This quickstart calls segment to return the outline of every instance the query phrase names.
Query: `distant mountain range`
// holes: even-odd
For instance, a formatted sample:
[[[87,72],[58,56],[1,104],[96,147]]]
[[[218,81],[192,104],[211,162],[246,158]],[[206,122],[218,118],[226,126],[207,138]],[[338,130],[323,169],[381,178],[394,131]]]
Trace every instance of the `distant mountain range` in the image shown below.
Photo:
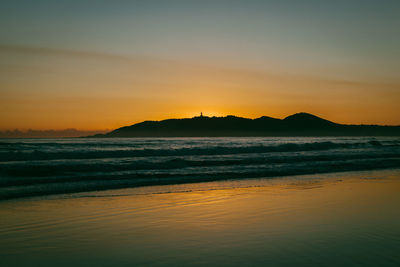
[[[225,117],[214,117],[200,116],[191,118],[177,119],[170,119],[159,121],[146,121],[129,126],[122,127],[105,134],[99,134],[88,137],[192,137],[229,137],[252,136],[400,136],[400,126],[359,125],[348,125],[335,123],[307,113],[298,113],[282,119],[278,119],[265,116],[255,119],[242,118],[230,115]]]
[[[90,135],[106,133],[110,131],[105,130],[89,131],[85,131],[69,128],[71,129],[55,130],[33,130],[31,129],[23,131],[18,129],[12,130],[8,130],[0,131],[0,138],[69,138],[80,137]]]

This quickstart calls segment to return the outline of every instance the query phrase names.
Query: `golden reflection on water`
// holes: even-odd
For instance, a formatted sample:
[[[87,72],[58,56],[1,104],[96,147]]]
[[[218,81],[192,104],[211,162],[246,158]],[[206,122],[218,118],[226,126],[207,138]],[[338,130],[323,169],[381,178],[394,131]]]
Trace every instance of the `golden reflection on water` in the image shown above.
[[[205,189],[204,184],[179,186],[183,192],[173,190],[169,193],[126,194],[121,196],[105,196],[42,200],[36,199],[0,203],[0,248],[5,256],[2,261],[8,265],[22,264],[27,260],[50,266],[56,262],[59,266],[75,264],[114,263],[162,265],[166,264],[201,265],[210,263],[223,265],[275,263],[281,265],[317,263],[328,261],[335,255],[349,261],[351,253],[366,255],[352,260],[365,264],[377,259],[386,260],[396,263],[399,259],[394,256],[394,248],[400,244],[400,217],[397,207],[400,202],[400,177],[398,172],[379,173],[372,177],[365,175],[343,178],[339,177],[327,179],[298,180],[267,184],[263,182],[247,181],[247,186],[224,188],[222,183],[212,189]]]

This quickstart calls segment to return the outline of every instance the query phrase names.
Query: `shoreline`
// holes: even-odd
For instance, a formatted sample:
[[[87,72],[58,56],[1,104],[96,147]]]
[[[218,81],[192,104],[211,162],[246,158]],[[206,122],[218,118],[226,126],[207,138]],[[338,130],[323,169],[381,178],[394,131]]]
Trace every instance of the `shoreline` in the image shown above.
[[[83,191],[67,193],[62,193],[39,195],[24,196],[5,199],[0,199],[0,203],[18,201],[30,201],[52,199],[63,199],[85,197],[129,196],[139,194],[155,194],[174,193],[203,190],[209,190],[230,189],[252,187],[261,187],[279,185],[284,185],[288,183],[307,183],[311,181],[328,182],[338,182],[337,176],[341,177],[339,181],[346,179],[367,179],[363,176],[374,176],[378,177],[382,174],[392,176],[400,173],[400,168],[392,168],[390,169],[380,169],[353,171],[337,172],[331,172],[312,174],[286,175],[281,176],[248,178],[236,179],[218,179],[209,181],[187,182],[164,184],[142,185],[118,188],[120,187],[99,190]],[[375,180],[380,178],[371,178]]]
[[[274,180],[260,179],[206,183],[104,191],[91,194],[76,194],[45,198],[37,198],[0,202],[0,249],[2,256],[0,262],[6,266],[24,266],[28,265],[49,266],[133,266],[203,266],[207,265],[230,266],[258,265],[281,266],[397,266],[400,262],[397,250],[400,244],[400,217],[397,205],[400,200],[400,170],[345,173],[282,178]]]

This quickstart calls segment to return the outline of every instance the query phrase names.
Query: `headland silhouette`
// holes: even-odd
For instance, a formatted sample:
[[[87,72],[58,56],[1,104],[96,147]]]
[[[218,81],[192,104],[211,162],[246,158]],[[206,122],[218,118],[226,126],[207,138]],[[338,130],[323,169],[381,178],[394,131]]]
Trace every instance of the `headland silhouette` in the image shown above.
[[[105,134],[99,134],[88,137],[102,137],[106,138],[111,137],[230,137],[271,136],[400,136],[400,126],[362,125],[351,125],[335,123],[330,121],[308,113],[301,112],[289,116],[283,119],[279,119],[266,116],[254,119],[239,117],[230,115],[223,117],[209,117],[202,114],[193,118],[173,119],[169,119],[158,121],[146,121],[128,126],[122,127]]]

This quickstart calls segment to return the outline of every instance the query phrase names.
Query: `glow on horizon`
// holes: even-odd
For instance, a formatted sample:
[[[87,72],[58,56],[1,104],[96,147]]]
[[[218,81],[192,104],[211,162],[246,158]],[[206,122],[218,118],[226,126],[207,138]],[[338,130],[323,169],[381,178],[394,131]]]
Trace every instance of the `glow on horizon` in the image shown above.
[[[280,74],[248,70],[232,69],[192,63],[142,57],[123,57],[106,54],[90,53],[38,48],[0,47],[0,55],[8,65],[1,70],[7,74],[1,81],[3,97],[0,101],[4,111],[0,117],[3,129],[55,129],[76,128],[85,130],[110,129],[146,120],[157,120],[171,118],[193,117],[201,112],[210,116],[218,116],[233,115],[254,118],[266,115],[281,118],[302,111],[309,112],[337,122],[352,123],[400,124],[396,110],[399,97],[399,84],[387,84],[380,82],[365,82],[327,79],[286,73]]]

